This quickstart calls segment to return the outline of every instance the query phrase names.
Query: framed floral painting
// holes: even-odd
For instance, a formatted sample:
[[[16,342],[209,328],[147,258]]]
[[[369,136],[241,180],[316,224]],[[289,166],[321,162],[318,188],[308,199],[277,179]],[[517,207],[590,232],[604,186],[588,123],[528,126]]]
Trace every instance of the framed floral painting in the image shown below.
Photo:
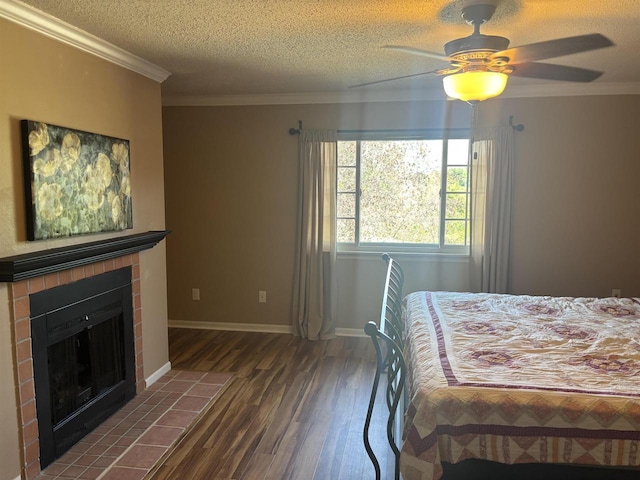
[[[24,119],[21,124],[24,163],[27,224],[27,239],[37,240],[93,233],[131,229],[133,225],[130,174],[129,141],[111,137]]]

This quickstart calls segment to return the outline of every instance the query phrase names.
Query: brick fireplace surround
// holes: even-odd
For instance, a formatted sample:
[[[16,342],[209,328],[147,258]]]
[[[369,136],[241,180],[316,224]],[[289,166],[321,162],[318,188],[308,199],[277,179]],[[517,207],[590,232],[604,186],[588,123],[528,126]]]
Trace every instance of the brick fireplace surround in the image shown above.
[[[22,432],[23,466],[27,480],[33,479],[40,473],[38,429],[35,396],[31,339],[29,295],[44,290],[76,281],[128,266],[132,266],[132,287],[134,319],[135,358],[136,380],[136,392],[140,393],[145,388],[143,370],[142,333],[142,314],[140,294],[140,277],[139,254],[136,253],[67,270],[12,283],[10,289],[10,300],[12,304],[15,345],[15,355],[17,367],[19,407],[19,427]]]
[[[90,245],[90,253],[73,254],[73,261],[67,261],[65,265],[78,265],[71,268],[64,268],[65,264],[54,266],[47,265],[39,270],[56,270],[42,275],[27,274],[28,278],[19,280],[21,273],[11,274],[9,293],[11,320],[13,326],[16,368],[18,405],[18,426],[22,442],[22,469],[25,480],[34,480],[41,472],[39,457],[40,453],[33,367],[29,295],[38,292],[128,266],[132,268],[132,295],[135,350],[136,392],[140,394],[145,388],[143,364],[142,329],[142,309],[140,291],[140,276],[139,251],[153,246],[169,232],[148,232],[154,236],[151,242],[129,248],[119,245],[107,247],[111,250],[106,253],[96,249],[95,244],[100,246],[105,242],[95,242]],[[140,237],[148,234],[140,234],[122,238],[133,238],[135,242]],[[71,251],[74,247],[66,247],[58,250]],[[0,267],[12,262],[5,262],[0,259]],[[98,258],[107,258],[103,260],[93,261]],[[6,268],[0,270],[3,275]]]

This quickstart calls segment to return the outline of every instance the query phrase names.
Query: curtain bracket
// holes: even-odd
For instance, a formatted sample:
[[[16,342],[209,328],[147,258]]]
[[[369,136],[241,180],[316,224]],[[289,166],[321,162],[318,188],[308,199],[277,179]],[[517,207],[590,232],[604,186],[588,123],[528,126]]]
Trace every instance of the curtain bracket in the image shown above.
[[[301,133],[302,129],[302,121],[300,120],[298,120],[298,129],[290,128],[289,130],[289,134],[292,135],[297,135]]]
[[[519,124],[515,125],[513,123],[513,115],[510,115],[509,120],[509,126],[511,126],[514,130],[519,132],[524,130],[524,128],[525,128],[523,124]]]

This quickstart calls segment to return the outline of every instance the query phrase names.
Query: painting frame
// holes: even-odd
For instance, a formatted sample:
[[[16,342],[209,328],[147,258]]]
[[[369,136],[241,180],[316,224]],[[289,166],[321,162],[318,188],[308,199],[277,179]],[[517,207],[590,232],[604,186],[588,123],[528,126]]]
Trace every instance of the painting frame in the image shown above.
[[[128,140],[42,122],[25,119],[21,121],[21,127],[26,215],[27,239],[31,241],[126,230],[133,228],[130,170],[130,144]]]

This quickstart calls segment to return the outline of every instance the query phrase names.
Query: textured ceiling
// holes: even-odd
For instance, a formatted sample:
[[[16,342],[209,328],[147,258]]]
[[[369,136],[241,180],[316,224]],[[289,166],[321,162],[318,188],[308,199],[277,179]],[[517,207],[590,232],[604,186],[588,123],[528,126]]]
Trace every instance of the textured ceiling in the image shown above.
[[[163,96],[212,96],[344,92],[351,85],[442,68],[447,65],[437,60],[381,48],[384,44],[401,44],[441,53],[444,42],[471,34],[472,28],[460,18],[461,6],[471,3],[497,3],[496,15],[482,29],[483,34],[507,36],[515,46],[568,36],[598,32],[610,38],[617,46],[596,51],[568,56],[546,61],[598,70],[606,73],[595,82],[640,82],[640,0],[298,0],[27,0],[23,2],[168,70],[172,75],[162,84]],[[360,88],[373,89],[399,89],[438,88],[441,84],[439,77],[431,75]],[[559,82],[513,78],[509,85],[549,84]]]

